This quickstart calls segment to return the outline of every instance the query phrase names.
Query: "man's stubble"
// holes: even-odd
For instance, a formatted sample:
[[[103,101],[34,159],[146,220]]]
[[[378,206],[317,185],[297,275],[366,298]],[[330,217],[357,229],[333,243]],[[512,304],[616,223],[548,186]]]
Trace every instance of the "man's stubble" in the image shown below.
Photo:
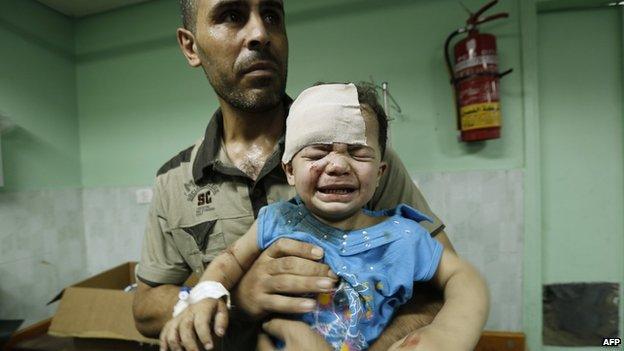
[[[209,70],[202,63],[202,68],[209,82],[218,96],[230,105],[235,108],[245,112],[260,113],[272,110],[283,102],[287,78],[287,63],[285,61],[283,78],[278,74],[275,78],[263,80],[258,80],[258,88],[247,89],[239,86],[234,78],[230,78],[226,75],[221,75],[216,72]],[[267,59],[267,55],[258,52],[255,56],[246,58],[245,61],[252,61],[262,59]],[[202,58],[202,62],[209,62],[207,55],[199,48],[199,54]],[[279,81],[275,84],[271,81],[276,79]],[[245,62],[238,64],[240,67]],[[275,61],[272,57],[271,60]]]

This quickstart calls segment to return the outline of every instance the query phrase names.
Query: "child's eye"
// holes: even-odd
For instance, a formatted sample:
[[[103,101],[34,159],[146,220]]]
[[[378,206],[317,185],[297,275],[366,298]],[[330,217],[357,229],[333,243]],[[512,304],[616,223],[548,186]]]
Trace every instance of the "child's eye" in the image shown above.
[[[350,154],[355,158],[362,159],[367,159],[374,158],[374,153],[370,150],[364,148],[361,148],[357,149],[351,150]]]
[[[318,160],[323,158],[328,155],[329,151],[327,146],[322,145],[319,145],[315,146],[308,146],[301,150],[301,157],[305,159],[312,160]]]
[[[318,160],[324,158],[327,154],[328,153],[320,152],[311,152],[303,155],[304,158],[312,160]]]

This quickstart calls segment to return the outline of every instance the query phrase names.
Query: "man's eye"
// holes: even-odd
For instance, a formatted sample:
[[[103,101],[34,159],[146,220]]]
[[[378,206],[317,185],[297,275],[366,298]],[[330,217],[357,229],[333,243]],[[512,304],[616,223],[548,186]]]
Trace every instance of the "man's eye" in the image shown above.
[[[231,10],[224,12],[221,17],[223,22],[236,23],[240,23],[244,20],[244,16],[238,11],[234,10]]]
[[[270,24],[275,25],[281,24],[282,20],[280,14],[276,13],[278,12],[271,11],[267,11],[266,13],[265,11],[264,18],[265,22]]]

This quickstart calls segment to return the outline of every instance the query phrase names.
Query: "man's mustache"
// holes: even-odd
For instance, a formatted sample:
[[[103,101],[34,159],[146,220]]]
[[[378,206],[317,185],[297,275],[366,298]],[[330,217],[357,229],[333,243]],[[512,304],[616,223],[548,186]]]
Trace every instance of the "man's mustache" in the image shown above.
[[[236,72],[241,73],[247,71],[251,67],[256,64],[260,62],[268,62],[273,64],[278,69],[282,67],[281,62],[273,54],[268,51],[253,51],[247,56],[242,58],[237,62],[236,67]]]

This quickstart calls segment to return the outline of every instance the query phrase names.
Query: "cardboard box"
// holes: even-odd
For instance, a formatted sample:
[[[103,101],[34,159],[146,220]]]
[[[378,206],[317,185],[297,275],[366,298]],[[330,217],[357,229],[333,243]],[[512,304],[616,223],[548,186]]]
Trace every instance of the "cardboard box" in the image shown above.
[[[54,298],[50,303],[60,299],[60,304],[57,311],[52,320],[48,333],[53,336],[64,337],[114,339],[135,341],[140,343],[157,344],[159,340],[143,337],[135,327],[132,311],[133,292],[124,292],[123,289],[135,282],[134,270],[136,262],[128,262],[96,275],[65,289]]]

